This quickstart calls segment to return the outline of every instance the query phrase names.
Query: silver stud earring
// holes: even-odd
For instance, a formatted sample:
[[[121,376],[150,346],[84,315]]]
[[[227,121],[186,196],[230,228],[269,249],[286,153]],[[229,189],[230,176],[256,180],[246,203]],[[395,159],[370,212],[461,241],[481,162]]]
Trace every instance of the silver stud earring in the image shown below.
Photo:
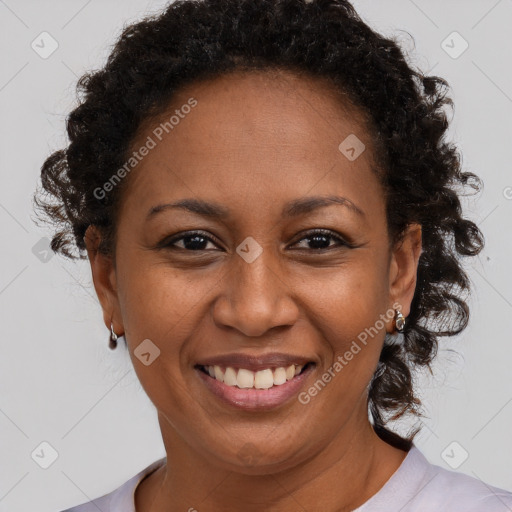
[[[110,328],[110,330],[111,330],[109,342],[109,348],[112,350],[116,349],[118,336],[114,331],[112,322]]]
[[[395,311],[395,326],[398,331],[401,332],[404,330],[405,322],[405,318],[401,312],[402,311],[396,310]]]

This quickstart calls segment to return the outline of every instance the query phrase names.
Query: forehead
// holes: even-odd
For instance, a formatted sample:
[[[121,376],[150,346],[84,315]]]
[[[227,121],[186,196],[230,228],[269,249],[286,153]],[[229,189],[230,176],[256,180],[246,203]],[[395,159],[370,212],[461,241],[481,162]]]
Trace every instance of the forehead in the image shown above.
[[[175,95],[165,112],[143,123],[131,148],[136,151],[151,139],[151,149],[139,162],[129,177],[127,198],[137,196],[137,203],[149,207],[156,202],[188,197],[207,198],[220,202],[249,204],[253,201],[265,206],[285,202],[301,196],[348,191],[356,197],[366,192],[379,194],[376,177],[371,168],[374,164],[372,144],[362,113],[327,81],[280,71],[232,72],[217,78],[193,83],[183,88]]]

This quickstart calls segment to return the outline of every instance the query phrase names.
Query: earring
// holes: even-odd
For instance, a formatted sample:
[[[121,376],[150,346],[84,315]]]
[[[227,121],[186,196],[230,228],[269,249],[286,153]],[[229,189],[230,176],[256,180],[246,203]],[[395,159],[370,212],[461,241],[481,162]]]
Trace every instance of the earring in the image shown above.
[[[118,336],[114,331],[112,322],[111,325],[110,330],[111,330],[109,342],[109,348],[112,350],[116,349]]]
[[[401,332],[404,330],[405,322],[405,318],[403,315],[400,310],[395,309],[395,326],[398,331]]]

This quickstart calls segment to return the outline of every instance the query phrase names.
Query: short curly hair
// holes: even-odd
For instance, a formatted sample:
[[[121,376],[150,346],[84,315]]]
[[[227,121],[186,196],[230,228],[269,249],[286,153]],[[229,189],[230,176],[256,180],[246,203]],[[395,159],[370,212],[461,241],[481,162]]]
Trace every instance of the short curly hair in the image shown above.
[[[462,217],[460,197],[466,186],[478,193],[483,183],[474,173],[462,172],[460,156],[455,146],[444,139],[449,125],[444,107],[454,105],[447,95],[448,83],[438,76],[428,76],[409,66],[397,41],[376,33],[362,20],[348,0],[176,0],[161,11],[123,29],[103,69],[82,75],[77,85],[79,104],[67,117],[68,147],[51,154],[41,167],[42,190],[34,194],[35,207],[45,222],[52,222],[56,230],[51,241],[52,250],[72,259],[86,258],[84,236],[88,225],[95,225],[103,232],[99,250],[115,258],[116,216],[127,180],[100,200],[94,193],[128,160],[130,146],[143,122],[165,112],[174,94],[186,84],[217,77],[235,70],[289,70],[298,75],[328,79],[345,98],[349,98],[368,120],[386,203],[388,234],[392,244],[399,242],[410,222],[422,225],[422,247],[417,274],[417,285],[401,343],[384,343],[377,369],[369,385],[368,406],[374,428],[381,438],[398,447],[409,448],[419,428],[404,438],[385,426],[407,413],[421,417],[421,403],[414,391],[413,370],[430,365],[438,351],[438,337],[459,334],[468,324],[469,310],[463,295],[469,290],[469,280],[459,257],[477,255],[485,243],[477,224]],[[72,254],[72,245],[78,249],[78,255]]]

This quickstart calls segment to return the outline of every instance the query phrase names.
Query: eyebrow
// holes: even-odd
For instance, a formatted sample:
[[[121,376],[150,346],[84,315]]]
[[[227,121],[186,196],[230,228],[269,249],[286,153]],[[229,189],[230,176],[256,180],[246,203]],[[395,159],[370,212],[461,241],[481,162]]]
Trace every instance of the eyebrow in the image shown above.
[[[319,208],[335,204],[343,206],[360,216],[365,218],[365,213],[354,203],[346,197],[332,196],[312,196],[298,199],[287,202],[281,212],[282,218],[291,218],[309,213]],[[156,205],[150,209],[146,218],[147,222],[161,212],[171,209],[180,209],[209,218],[218,219],[223,219],[230,216],[230,209],[219,204],[192,198],[187,198],[175,202]]]

